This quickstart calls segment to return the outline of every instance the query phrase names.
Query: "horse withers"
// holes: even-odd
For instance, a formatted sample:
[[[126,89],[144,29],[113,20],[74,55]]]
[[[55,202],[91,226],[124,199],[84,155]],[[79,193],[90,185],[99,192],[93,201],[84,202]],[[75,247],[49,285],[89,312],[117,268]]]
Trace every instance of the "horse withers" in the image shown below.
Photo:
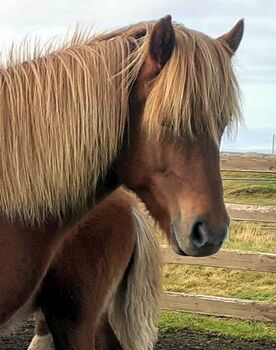
[[[167,234],[176,252],[183,255],[202,256],[213,254],[219,250],[226,236],[229,221],[224,204],[219,166],[219,143],[224,131],[239,119],[238,87],[230,61],[242,38],[243,24],[241,20],[229,33],[214,39],[176,23],[168,16],[159,21],[147,22],[88,39],[77,34],[70,45],[20,63],[12,55],[8,67],[0,69],[0,257],[5,263],[0,265],[0,325],[6,325],[22,311],[28,311],[32,306],[35,295],[66,235],[88,210],[122,184],[135,191]]]

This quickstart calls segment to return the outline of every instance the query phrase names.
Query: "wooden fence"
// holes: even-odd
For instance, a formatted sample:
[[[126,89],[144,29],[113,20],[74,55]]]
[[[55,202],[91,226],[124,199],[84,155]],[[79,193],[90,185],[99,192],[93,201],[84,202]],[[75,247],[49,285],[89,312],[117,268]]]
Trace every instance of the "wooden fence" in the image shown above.
[[[229,298],[201,295],[190,295],[181,293],[164,292],[162,296],[162,309],[181,311],[203,314],[252,320],[268,321],[276,323],[276,303]],[[276,273],[276,254],[268,253],[251,252],[232,250],[222,250],[218,254],[208,257],[198,258],[177,256],[168,246],[161,246],[162,258],[164,263],[189,265],[198,266],[203,266],[250,271],[265,272]],[[241,171],[270,172],[276,172],[276,157],[262,156],[254,156],[253,158],[246,156],[228,156],[222,156],[221,166],[223,170]],[[249,212],[247,206],[234,206],[228,205],[228,211],[233,220],[254,221],[269,223],[276,223],[276,215],[275,208],[262,206],[251,207]]]
[[[189,295],[182,293],[178,293],[164,292],[162,298],[162,308],[172,310],[186,311],[191,312],[219,316],[230,317],[253,320],[258,320],[276,322],[276,303],[234,299],[235,298],[226,298],[210,296],[194,295]],[[200,258],[187,257],[177,256],[168,246],[161,246],[163,263],[168,263],[188,265],[199,266],[206,266],[249,271],[268,272],[276,273],[276,254],[264,253],[259,253],[223,250],[219,253],[213,256]]]
[[[250,205],[238,205],[226,204],[227,210],[232,220],[237,221],[259,222],[262,223],[276,223],[276,216],[275,207],[255,205],[256,206]]]

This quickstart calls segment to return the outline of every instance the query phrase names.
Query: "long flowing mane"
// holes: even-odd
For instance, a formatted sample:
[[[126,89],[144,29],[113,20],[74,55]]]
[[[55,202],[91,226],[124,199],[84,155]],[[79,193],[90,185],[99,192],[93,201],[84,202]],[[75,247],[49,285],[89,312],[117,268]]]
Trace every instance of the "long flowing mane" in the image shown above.
[[[130,87],[135,80],[147,54],[150,34],[155,22],[146,22],[90,38],[77,35],[71,43],[41,57],[35,57],[20,64],[13,53],[8,66],[0,68],[0,212],[11,218],[18,216],[26,220],[42,222],[48,215],[61,217],[67,213],[81,210],[86,204],[88,195],[93,195],[98,179],[104,175],[108,166],[119,150],[128,116],[128,102]],[[223,43],[212,39],[205,35],[175,24],[176,44],[172,57],[156,79],[146,103],[143,124],[150,132],[160,133],[162,123],[170,121],[176,131],[184,128],[191,136],[201,129],[208,130],[211,136],[216,140],[221,123],[228,124],[239,115],[238,102],[238,90],[227,50]]]

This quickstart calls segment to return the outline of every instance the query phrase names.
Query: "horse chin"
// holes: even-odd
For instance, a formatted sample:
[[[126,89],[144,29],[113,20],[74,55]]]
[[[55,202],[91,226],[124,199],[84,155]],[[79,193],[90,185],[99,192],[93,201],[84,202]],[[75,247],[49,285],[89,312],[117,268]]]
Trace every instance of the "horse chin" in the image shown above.
[[[188,254],[184,252],[184,251],[180,246],[178,242],[176,234],[174,230],[173,228],[170,236],[170,244],[175,253],[181,256],[188,256]]]

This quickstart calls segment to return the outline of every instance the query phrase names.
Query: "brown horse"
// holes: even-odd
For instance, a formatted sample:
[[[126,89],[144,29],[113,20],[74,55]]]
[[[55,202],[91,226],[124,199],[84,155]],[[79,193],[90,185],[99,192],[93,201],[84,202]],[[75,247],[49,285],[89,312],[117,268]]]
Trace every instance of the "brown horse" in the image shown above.
[[[0,265],[0,325],[6,326],[19,314],[32,307],[34,296],[65,236],[80,218],[99,201],[122,184],[133,190],[144,202],[151,213],[165,231],[177,253],[195,256],[211,255],[219,250],[226,236],[229,221],[224,204],[219,167],[219,143],[224,130],[236,121],[239,114],[237,85],[231,65],[231,58],[239,45],[243,31],[243,21],[239,22],[230,32],[216,39],[171,22],[169,15],[159,21],[140,24],[92,38],[75,37],[71,44],[52,53],[20,63],[12,58],[7,67],[0,70],[0,257],[5,263]],[[74,328],[74,320],[68,316],[68,322]]]
[[[110,350],[114,349],[143,350],[152,349],[157,336],[155,324],[158,312],[158,303],[161,289],[160,280],[160,273],[161,263],[159,259],[159,248],[154,236],[152,226],[147,217],[139,207],[137,200],[131,195],[122,190],[118,190],[87,214],[67,236],[62,246],[54,259],[38,293],[36,300],[36,307],[42,309],[54,338],[54,345],[42,312],[36,313],[36,334],[28,350],[50,350],[55,344],[55,349],[85,349]],[[74,321],[74,329],[71,329],[66,320],[69,315]],[[62,325],[58,322],[62,317],[65,321]],[[111,319],[112,327],[108,324]],[[113,328],[118,337],[119,341],[114,333]]]

